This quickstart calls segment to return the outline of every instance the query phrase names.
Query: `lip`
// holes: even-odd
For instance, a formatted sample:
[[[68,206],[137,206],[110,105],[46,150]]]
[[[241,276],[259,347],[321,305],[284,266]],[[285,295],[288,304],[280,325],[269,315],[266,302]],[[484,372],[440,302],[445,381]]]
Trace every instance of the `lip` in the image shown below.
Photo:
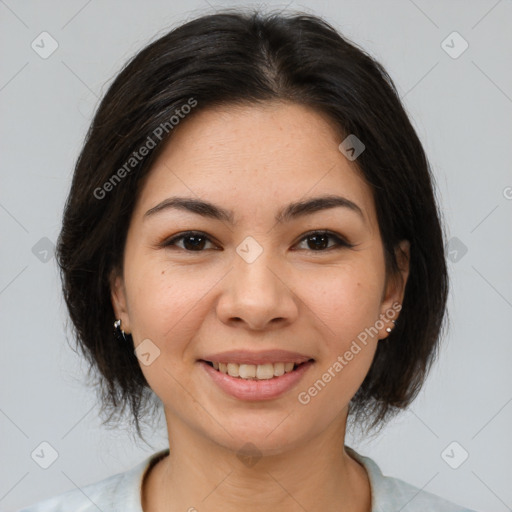
[[[199,363],[214,383],[224,392],[229,395],[240,400],[249,401],[254,401],[269,400],[277,398],[293,388],[303,377],[308,370],[315,362],[308,360],[294,370],[281,376],[265,380],[248,380],[228,375],[216,370],[206,362],[200,359]],[[231,358],[229,362],[235,362]],[[222,358],[226,355],[222,353]]]
[[[206,355],[200,359],[206,361],[221,363],[252,364],[257,365],[282,362],[282,363],[291,362],[298,364],[304,363],[314,358],[310,356],[294,352],[283,350],[273,349],[269,350],[255,352],[253,351],[237,350],[227,351],[220,353]]]

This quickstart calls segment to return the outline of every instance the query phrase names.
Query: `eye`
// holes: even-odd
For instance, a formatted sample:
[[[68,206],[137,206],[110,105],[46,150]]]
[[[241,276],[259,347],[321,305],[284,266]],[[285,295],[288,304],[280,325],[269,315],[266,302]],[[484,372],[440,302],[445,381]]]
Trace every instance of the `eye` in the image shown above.
[[[309,232],[302,238],[300,242],[306,241],[310,245],[305,249],[317,252],[323,252],[334,249],[344,247],[350,248],[354,246],[336,234],[326,230]],[[182,233],[167,240],[160,245],[163,247],[171,247],[175,246],[190,252],[201,252],[206,249],[205,245],[209,243],[213,245],[209,237],[204,233],[196,231],[190,231]],[[333,240],[334,244],[329,246],[329,239]],[[183,241],[183,246],[178,244]]]
[[[355,246],[349,243],[345,240],[336,234],[332,232],[325,230],[317,231],[311,232],[305,235],[301,240],[302,243],[305,239],[307,243],[311,242],[306,250],[309,249],[316,252],[325,252],[325,250],[329,250],[338,248],[342,247],[346,247],[350,248]],[[334,245],[328,246],[328,240],[331,239],[334,241]]]
[[[175,246],[179,245],[176,243],[183,240],[183,246],[178,247],[187,250],[185,251],[194,252],[202,252],[203,249],[205,249],[205,245],[209,242],[211,243],[210,239],[202,232],[191,231],[189,232],[182,233],[172,238],[165,241],[161,244],[164,247]]]

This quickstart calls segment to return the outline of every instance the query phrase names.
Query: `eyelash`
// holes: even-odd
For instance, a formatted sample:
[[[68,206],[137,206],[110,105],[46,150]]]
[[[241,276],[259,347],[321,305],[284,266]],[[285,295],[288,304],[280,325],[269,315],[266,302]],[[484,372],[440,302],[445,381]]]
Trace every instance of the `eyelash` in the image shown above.
[[[335,242],[337,244],[326,249],[320,249],[316,250],[308,249],[312,252],[327,252],[334,249],[348,248],[352,248],[356,245],[349,243],[344,239],[335,233],[327,230],[319,230],[306,233],[299,241],[300,243],[316,235],[331,237]],[[176,242],[185,238],[195,236],[204,237],[207,241],[212,242],[208,236],[204,233],[199,231],[186,231],[159,244],[163,247],[169,247],[176,246]],[[188,250],[184,248],[179,248],[189,253],[198,252],[204,252],[204,250],[192,251],[194,250]]]

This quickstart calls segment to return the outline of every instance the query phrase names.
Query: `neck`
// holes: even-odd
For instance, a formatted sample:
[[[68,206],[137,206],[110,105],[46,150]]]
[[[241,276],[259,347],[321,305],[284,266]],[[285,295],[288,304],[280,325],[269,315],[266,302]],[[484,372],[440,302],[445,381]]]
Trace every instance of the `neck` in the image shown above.
[[[303,511],[370,512],[371,508],[370,487],[366,470],[344,450],[346,415],[338,421],[333,421],[327,430],[320,435],[284,452],[269,454],[254,451],[251,458],[220,445],[188,429],[175,418],[168,422],[169,439],[173,440],[169,455],[156,464],[148,474],[143,486],[143,498],[142,503],[144,512],[169,512],[177,510],[193,511],[226,512],[245,510],[252,512],[264,512],[275,509],[285,512]]]

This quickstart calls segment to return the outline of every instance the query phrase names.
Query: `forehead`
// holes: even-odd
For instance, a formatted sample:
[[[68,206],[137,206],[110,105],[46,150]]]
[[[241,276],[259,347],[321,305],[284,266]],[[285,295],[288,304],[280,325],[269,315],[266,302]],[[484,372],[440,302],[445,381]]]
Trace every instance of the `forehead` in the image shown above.
[[[170,196],[194,196],[233,210],[235,221],[249,214],[263,213],[269,209],[280,210],[283,205],[309,197],[330,194],[342,195],[360,207],[369,226],[375,227],[376,223],[372,192],[354,162],[349,161],[337,148],[345,136],[326,116],[307,107],[295,104],[274,102],[259,105],[227,106],[200,110],[181,122],[154,163],[139,197],[139,208],[149,209]]]

